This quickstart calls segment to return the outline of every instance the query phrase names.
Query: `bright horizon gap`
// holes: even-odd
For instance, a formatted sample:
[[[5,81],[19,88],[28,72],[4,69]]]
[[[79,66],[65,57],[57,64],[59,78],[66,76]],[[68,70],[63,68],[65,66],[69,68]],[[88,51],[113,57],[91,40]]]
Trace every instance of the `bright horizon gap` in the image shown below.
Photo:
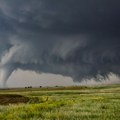
[[[36,87],[42,86],[44,87],[51,86],[49,87],[60,86],[66,86],[83,85],[91,85],[108,84],[115,84],[120,83],[119,80],[119,78],[115,75],[114,74],[110,75],[110,80],[106,80],[101,82],[97,82],[92,79],[87,81],[79,82],[81,83],[73,82],[72,78],[68,77],[65,77],[61,75],[49,74],[44,73],[40,74],[36,73],[33,71],[24,71],[19,69],[19,70],[16,71],[12,73],[12,74],[9,78],[7,82],[7,87],[9,88],[14,87],[12,88],[16,87],[14,88],[21,87],[25,87],[29,86]]]

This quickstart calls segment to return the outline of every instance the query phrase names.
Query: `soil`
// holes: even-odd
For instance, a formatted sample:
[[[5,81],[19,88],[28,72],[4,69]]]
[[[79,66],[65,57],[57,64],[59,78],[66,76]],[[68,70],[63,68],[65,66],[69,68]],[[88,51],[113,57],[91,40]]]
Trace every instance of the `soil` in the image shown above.
[[[26,103],[29,101],[29,98],[25,97],[21,95],[9,94],[0,94],[0,105],[6,105],[13,104]]]

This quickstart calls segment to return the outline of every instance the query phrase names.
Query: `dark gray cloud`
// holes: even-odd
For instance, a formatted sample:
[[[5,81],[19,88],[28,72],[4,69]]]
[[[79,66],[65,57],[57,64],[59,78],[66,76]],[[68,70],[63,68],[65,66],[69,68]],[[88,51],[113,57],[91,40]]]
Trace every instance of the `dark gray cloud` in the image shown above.
[[[95,78],[103,78],[108,76],[108,74],[113,73],[117,75],[120,75],[120,18],[120,0],[83,0],[85,1],[77,0],[62,0],[58,1],[54,0],[7,0],[1,0],[0,3],[0,55],[1,63],[0,65],[3,70],[8,66],[9,70],[8,78],[10,73],[18,68],[28,70],[32,70],[38,72],[61,74],[67,76],[71,76],[74,80],[81,81],[82,79]]]

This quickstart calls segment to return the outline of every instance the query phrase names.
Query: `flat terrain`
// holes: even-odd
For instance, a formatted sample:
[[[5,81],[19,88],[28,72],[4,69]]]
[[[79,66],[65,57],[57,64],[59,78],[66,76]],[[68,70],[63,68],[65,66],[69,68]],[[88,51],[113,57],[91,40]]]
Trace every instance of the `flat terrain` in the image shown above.
[[[105,85],[107,86],[81,87],[63,87],[43,88],[36,88],[18,89],[14,89],[0,90],[0,120],[120,120],[120,85]]]

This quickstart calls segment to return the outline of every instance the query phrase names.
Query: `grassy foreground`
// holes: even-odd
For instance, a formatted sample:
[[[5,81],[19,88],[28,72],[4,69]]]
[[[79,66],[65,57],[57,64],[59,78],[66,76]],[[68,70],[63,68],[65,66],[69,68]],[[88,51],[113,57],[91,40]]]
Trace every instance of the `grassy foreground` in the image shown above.
[[[50,88],[30,89],[20,89],[4,90],[0,90],[0,120],[120,120],[120,85],[109,85],[107,86],[87,87],[72,87]],[[29,101],[25,102],[21,101],[23,102],[18,101],[23,97],[25,98]],[[18,95],[21,98],[17,98]],[[17,97],[12,97],[15,96]]]

